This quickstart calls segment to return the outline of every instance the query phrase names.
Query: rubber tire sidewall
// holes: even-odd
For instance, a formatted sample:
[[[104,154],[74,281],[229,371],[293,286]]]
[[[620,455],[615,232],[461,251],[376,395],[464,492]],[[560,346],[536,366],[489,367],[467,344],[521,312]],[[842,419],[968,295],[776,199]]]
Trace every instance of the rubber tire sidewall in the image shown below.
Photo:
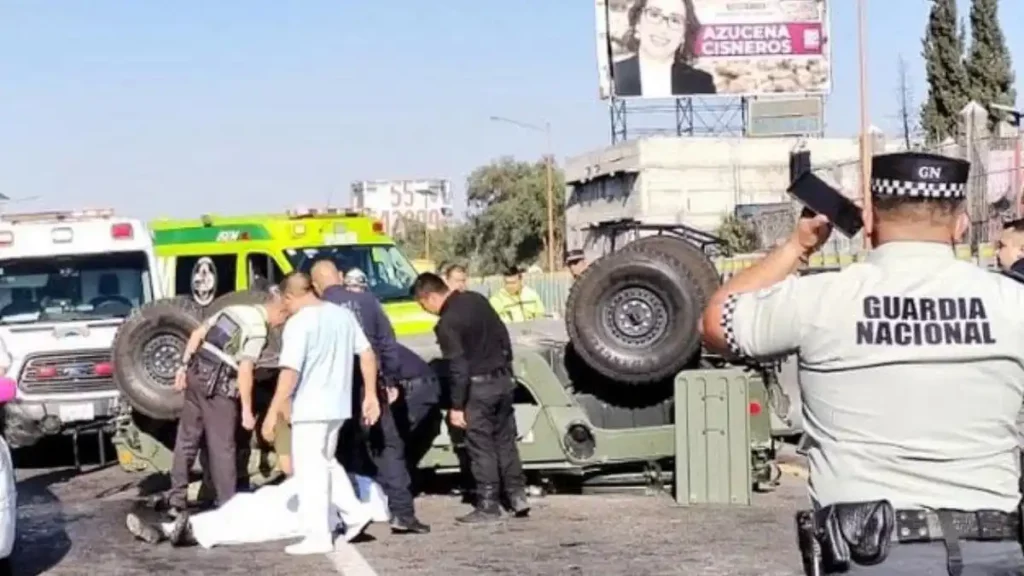
[[[180,299],[168,299],[146,304],[121,325],[115,337],[112,352],[114,367],[114,381],[118,389],[134,410],[155,420],[174,420],[179,416],[184,402],[184,395],[169,386],[150,377],[143,367],[142,351],[146,344],[158,336],[169,334],[181,339],[182,350],[192,331],[199,326],[200,321]]]
[[[699,304],[704,299],[693,278],[678,260],[667,254],[648,248],[617,252],[604,257],[592,264],[573,286],[567,302],[567,331],[577,353],[595,371],[617,382],[632,385],[656,383],[676,374],[700,348],[700,338],[697,323],[703,310]],[[661,297],[669,312],[666,332],[656,341],[642,348],[631,348],[614,344],[602,321],[604,302],[620,290],[633,286],[643,287]]]

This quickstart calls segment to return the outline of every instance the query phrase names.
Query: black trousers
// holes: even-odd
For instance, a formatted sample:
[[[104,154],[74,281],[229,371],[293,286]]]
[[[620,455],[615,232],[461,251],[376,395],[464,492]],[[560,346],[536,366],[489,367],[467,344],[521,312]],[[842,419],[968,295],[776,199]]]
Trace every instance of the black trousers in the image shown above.
[[[422,379],[402,386],[399,398],[391,407],[399,431],[405,443],[405,458],[411,477],[415,477],[415,471],[420,461],[429,450],[440,432],[441,415],[439,407],[440,385],[436,380]]]
[[[344,425],[341,438],[348,445],[338,448],[342,452],[340,458],[348,471],[372,477],[380,485],[388,499],[388,506],[391,514],[395,519],[407,520],[415,517],[415,511],[409,472],[406,462],[406,446],[386,397],[381,393],[379,397],[381,408],[381,414],[378,423],[368,429],[361,425],[361,401],[353,406],[353,418]]]
[[[203,460],[204,476],[208,475],[215,492],[217,505],[222,505],[235,495],[237,487],[237,463],[236,440],[239,407],[236,400],[220,395],[208,396],[201,386],[194,386],[191,382],[185,391],[183,408],[179,419],[174,449],[171,473],[171,489],[168,495],[168,504],[172,507],[183,509],[187,506],[187,491],[190,480],[190,472],[201,449],[205,448],[206,456]]]
[[[467,427],[465,437],[471,472],[478,490],[496,489],[500,486],[506,494],[515,494],[525,489],[525,479],[516,442],[517,431],[513,404],[515,385],[510,377],[504,376],[471,384],[469,399],[465,408]]]

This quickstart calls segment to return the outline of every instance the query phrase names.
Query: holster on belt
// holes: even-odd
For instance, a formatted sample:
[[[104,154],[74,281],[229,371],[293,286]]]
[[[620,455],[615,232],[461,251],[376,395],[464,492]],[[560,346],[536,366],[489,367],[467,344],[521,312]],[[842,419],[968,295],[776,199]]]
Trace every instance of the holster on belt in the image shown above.
[[[237,395],[237,387],[234,383],[236,374],[234,369],[212,353],[201,349],[194,356],[187,369],[187,379],[190,386],[196,386],[208,397],[219,394],[231,397]]]
[[[864,566],[876,565],[884,561],[888,554],[895,524],[895,511],[889,501],[881,501],[834,504],[815,511],[806,511],[797,515],[797,527],[801,552],[805,559],[805,572],[807,568],[807,558],[814,558],[815,549],[811,544],[816,544],[819,551],[820,563],[817,568],[818,572],[807,571],[807,574],[815,574],[848,571],[852,562]],[[809,532],[813,535],[813,539],[807,537]]]

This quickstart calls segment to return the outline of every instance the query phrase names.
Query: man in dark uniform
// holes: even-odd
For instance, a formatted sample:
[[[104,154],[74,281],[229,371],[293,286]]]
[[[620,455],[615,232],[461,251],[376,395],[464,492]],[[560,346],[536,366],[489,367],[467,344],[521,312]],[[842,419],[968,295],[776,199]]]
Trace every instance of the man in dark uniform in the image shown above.
[[[253,406],[253,378],[255,366],[266,344],[268,328],[283,324],[287,317],[287,312],[279,296],[268,292],[266,301],[260,305],[238,305],[225,307],[202,323],[191,335],[183,353],[182,364],[175,376],[175,389],[185,393],[184,405],[179,419],[171,475],[172,487],[166,499],[173,515],[185,510],[190,471],[204,440],[208,476],[213,485],[218,506],[234,496],[237,483],[236,435],[240,406],[242,428],[251,432],[255,425]]]
[[[436,428],[439,424],[440,383],[436,374],[426,361],[416,353],[399,343],[397,347],[400,371],[395,376],[394,388],[389,388],[389,393],[393,394],[392,390],[397,390],[397,397],[391,405],[399,431],[402,435],[406,446],[406,461],[411,475],[415,475],[416,465],[429,449],[431,444],[437,433]]]
[[[451,393],[450,426],[465,430],[471,469],[476,485],[475,511],[459,518],[460,522],[487,522],[501,517],[500,497],[503,489],[513,513],[519,517],[528,515],[530,508],[525,491],[525,479],[516,443],[517,435],[513,402],[515,387],[512,369],[512,349],[508,330],[486,298],[474,291],[452,292],[442,278],[431,272],[418,275],[412,289],[413,295],[424,310],[440,317],[435,329],[441,351],[449,366]]]
[[[349,421],[344,437],[351,444],[348,448],[368,446],[373,459],[374,477],[386,494],[392,518],[390,524],[392,532],[425,534],[430,531],[429,526],[419,521],[416,515],[409,471],[406,460],[406,448],[391,406],[401,395],[396,383],[402,379],[403,367],[394,330],[380,303],[371,292],[347,290],[336,266],[331,260],[322,260],[314,263],[310,273],[315,291],[324,300],[350,309],[358,320],[378,359],[383,378],[386,398],[381,398],[381,415],[377,424],[364,435],[356,418]],[[360,450],[351,455],[353,462],[345,462],[347,469],[351,463],[354,470],[360,470]],[[360,377],[354,387],[356,394],[361,394],[362,381]]]
[[[578,279],[585,270],[588,264],[583,250],[578,249],[566,250],[564,262],[574,280]]]

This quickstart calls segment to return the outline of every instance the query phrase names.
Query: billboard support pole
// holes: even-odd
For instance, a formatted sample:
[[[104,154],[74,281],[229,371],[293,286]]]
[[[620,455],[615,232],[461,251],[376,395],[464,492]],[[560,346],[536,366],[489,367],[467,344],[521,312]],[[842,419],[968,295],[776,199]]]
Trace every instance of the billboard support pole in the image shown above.
[[[864,247],[868,249],[872,248],[871,235],[873,225],[872,216],[872,200],[870,183],[872,158],[867,89],[867,75],[865,31],[866,27],[866,0],[857,0],[858,18],[857,22],[858,34],[859,88],[860,123],[861,196],[865,224],[863,234]]]
[[[611,132],[611,141],[613,145],[627,140],[627,113],[626,100],[615,98],[610,99],[609,105]]]

